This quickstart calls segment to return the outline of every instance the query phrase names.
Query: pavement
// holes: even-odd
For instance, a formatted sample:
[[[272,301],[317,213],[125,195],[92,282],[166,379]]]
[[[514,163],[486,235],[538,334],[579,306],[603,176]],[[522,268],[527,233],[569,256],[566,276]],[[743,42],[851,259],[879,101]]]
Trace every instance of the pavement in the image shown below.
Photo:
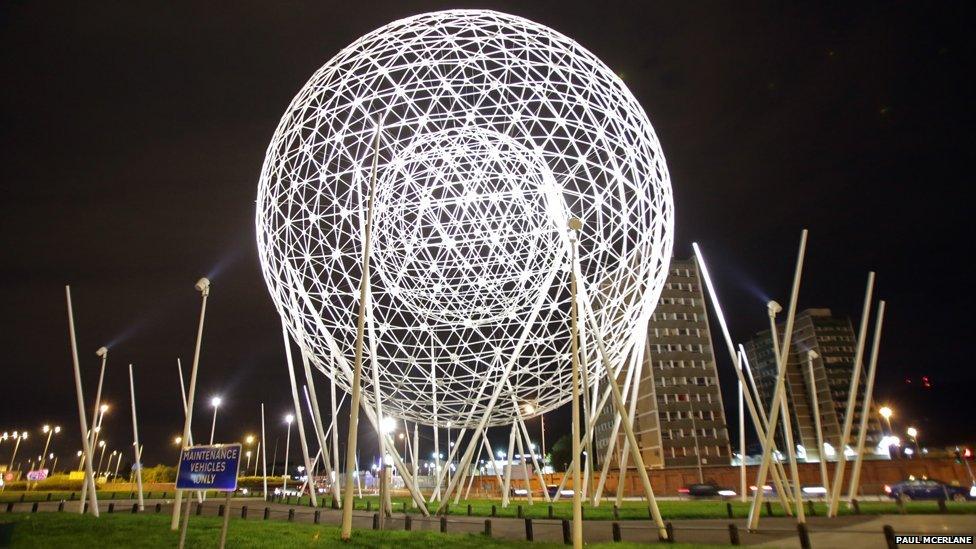
[[[807,523],[811,548],[855,547],[859,549],[888,548],[882,529],[886,525],[892,526],[896,534],[945,534],[976,535],[976,515],[935,514],[931,515],[901,515],[845,516],[830,519],[821,516],[809,517]],[[758,532],[747,532],[744,519],[684,519],[671,521],[676,542],[729,544],[731,540],[730,525],[734,525],[741,544],[762,547],[801,548],[797,525],[791,517],[763,517]],[[269,502],[256,498],[237,497],[232,500],[230,506],[231,517],[240,521],[243,507],[247,507],[247,520],[263,520],[267,508],[270,520],[288,520],[291,511],[295,522],[313,523],[316,509],[308,507]],[[484,534],[486,519],[491,521],[491,536],[502,539],[527,540],[527,524],[525,519],[474,517],[451,515],[446,519],[446,532]],[[659,541],[657,527],[649,520],[626,520],[618,522],[622,542],[655,543]],[[563,539],[562,520],[531,519],[533,540],[561,543]],[[604,520],[584,521],[584,542],[613,542],[613,522]],[[411,529],[421,531],[440,531],[442,518],[410,514]],[[99,501],[99,511],[106,514],[111,504],[115,513],[130,513],[135,500],[129,499]],[[354,511],[353,528],[372,529],[374,512]],[[320,524],[339,525],[342,511],[328,508],[319,508]],[[155,513],[158,502],[161,514],[172,513],[172,500],[146,500],[144,513]],[[216,516],[224,500],[220,498],[209,498],[200,508],[200,515]],[[385,521],[384,529],[405,530],[406,516],[402,513],[396,513]],[[38,512],[58,512],[59,501],[38,502]],[[33,502],[15,503],[14,512],[30,512]],[[69,501],[64,503],[64,512],[77,512],[79,501]],[[198,505],[194,500],[191,511],[195,516]],[[6,512],[5,504],[0,512]]]

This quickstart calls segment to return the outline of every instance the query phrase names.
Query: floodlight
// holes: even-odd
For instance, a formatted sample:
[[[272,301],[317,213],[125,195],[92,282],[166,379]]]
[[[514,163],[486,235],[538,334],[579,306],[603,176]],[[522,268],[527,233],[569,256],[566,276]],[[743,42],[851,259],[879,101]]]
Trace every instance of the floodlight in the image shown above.
[[[290,424],[293,422],[294,418],[295,417],[291,414],[287,414],[284,419],[286,423]]]
[[[819,358],[820,358],[820,354],[814,350],[813,351],[812,349],[807,351],[808,358],[811,360],[815,360]]]
[[[211,284],[209,278],[203,277],[198,280],[194,286],[197,291],[199,291],[205,295],[208,295],[209,291],[210,285]]]
[[[96,352],[96,356],[100,358],[104,358],[107,356],[108,350],[105,346],[101,346]]]
[[[770,317],[774,317],[782,311],[782,306],[777,302],[771,299],[767,304],[768,313]]]

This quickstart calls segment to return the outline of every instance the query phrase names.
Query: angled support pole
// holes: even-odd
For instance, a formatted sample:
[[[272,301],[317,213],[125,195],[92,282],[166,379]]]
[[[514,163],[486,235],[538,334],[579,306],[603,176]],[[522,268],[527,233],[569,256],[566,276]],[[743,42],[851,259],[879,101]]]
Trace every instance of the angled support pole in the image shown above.
[[[859,386],[863,355],[867,333],[875,275],[875,272],[869,272],[855,356],[855,360],[851,380],[843,428],[839,443],[838,454],[827,516],[836,518],[838,510],[846,464],[846,447],[850,439],[853,422],[853,413],[856,407],[857,393]]]
[[[883,299],[879,302],[870,360],[867,374],[865,395],[863,400],[855,461],[852,471],[848,493],[848,500],[856,498],[859,485],[861,467],[863,460],[866,437],[872,402],[879,349],[886,304]]]

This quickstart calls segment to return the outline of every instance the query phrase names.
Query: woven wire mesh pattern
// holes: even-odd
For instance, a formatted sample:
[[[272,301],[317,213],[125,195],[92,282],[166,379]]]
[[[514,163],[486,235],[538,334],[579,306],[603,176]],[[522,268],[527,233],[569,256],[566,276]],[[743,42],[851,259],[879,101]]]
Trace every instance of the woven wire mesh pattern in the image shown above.
[[[518,407],[532,415],[552,410],[570,399],[568,217],[578,217],[585,223],[579,239],[580,267],[589,302],[613,368],[620,371],[654,307],[665,280],[673,242],[673,205],[670,181],[662,150],[644,111],[617,76],[596,57],[566,36],[522,18],[485,10],[449,10],[397,20],[360,38],[316,71],[286,109],[267,151],[258,189],[256,227],[262,269],[277,310],[314,365],[348,391],[351,380],[335,359],[353,364],[365,220],[377,129],[380,125],[370,276],[375,331],[366,335],[362,398],[374,402],[373,368],[378,368],[379,390],[385,414],[427,424],[473,426],[481,417],[497,385],[505,384],[488,425],[512,424]],[[593,384],[603,373],[591,333],[586,335],[584,359]],[[511,357],[518,357],[507,381],[501,377]]]

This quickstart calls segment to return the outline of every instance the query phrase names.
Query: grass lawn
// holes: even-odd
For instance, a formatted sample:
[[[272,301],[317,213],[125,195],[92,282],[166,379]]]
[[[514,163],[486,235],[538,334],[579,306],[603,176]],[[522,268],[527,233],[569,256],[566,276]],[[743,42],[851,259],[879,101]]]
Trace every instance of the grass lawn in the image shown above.
[[[548,518],[548,506],[542,498],[533,498],[534,505],[530,506],[525,500],[514,500],[504,509],[498,501],[488,500],[463,500],[457,505],[450,505],[449,515],[467,515],[467,504],[472,505],[472,516],[491,516],[492,506],[496,507],[496,517],[517,517],[518,505],[522,505],[523,517]],[[683,519],[728,518],[726,502],[714,500],[660,500],[658,505],[665,519]],[[648,505],[635,501],[625,501],[618,513],[619,520],[649,520]],[[860,504],[861,513],[872,515],[901,513],[895,501],[867,501]],[[584,503],[584,518],[588,520],[613,520],[613,504],[605,500],[598,509]],[[904,506],[909,514],[934,514],[939,512],[937,501],[911,501]],[[949,514],[976,514],[976,502],[947,502],[947,509]],[[563,498],[553,505],[553,518],[571,519],[572,512],[571,501],[567,498]],[[408,498],[394,498],[394,512],[417,513]],[[355,509],[378,509],[378,497],[366,498],[355,500]],[[732,500],[733,513],[736,518],[748,516],[749,504]],[[817,515],[826,515],[827,503],[815,502],[814,508]],[[774,516],[784,516],[783,510],[779,502],[772,502],[772,508]],[[289,501],[296,505],[308,505],[308,497],[303,497],[300,503],[293,496]],[[841,515],[853,514],[846,504],[841,504]],[[436,503],[429,506],[432,513],[436,510]]]
[[[176,547],[180,533],[169,531],[169,516],[153,515],[103,515],[99,520],[87,515],[54,513],[0,515],[0,522],[16,522],[12,548],[44,547],[102,548],[107,547]],[[227,547],[327,547],[339,544],[339,528],[334,526],[319,526],[279,521],[242,521],[231,518],[227,542]],[[442,547],[468,548],[487,547],[555,548],[564,546],[560,544],[500,540],[477,535],[456,535],[425,532],[354,530],[352,540],[345,547],[386,547],[400,549]],[[222,520],[214,517],[192,517],[187,535],[187,547],[217,547]],[[640,545],[624,543],[591,544],[597,548],[634,549]],[[667,545],[674,549],[708,548],[716,546],[675,543]]]

